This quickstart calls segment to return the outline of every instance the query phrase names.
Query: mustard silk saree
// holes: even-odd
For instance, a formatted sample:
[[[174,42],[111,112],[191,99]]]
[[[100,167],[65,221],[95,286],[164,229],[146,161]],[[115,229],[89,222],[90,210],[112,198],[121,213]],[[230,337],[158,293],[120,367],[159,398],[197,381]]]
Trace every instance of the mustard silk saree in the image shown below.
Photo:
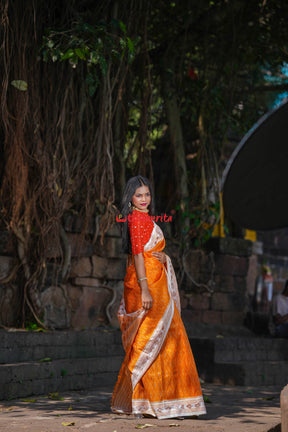
[[[148,311],[142,310],[141,295],[141,290],[138,284],[134,263],[128,265],[124,283],[124,292],[118,313],[125,356],[113,394],[111,403],[112,411],[119,413],[148,414],[161,419],[182,416],[192,416],[206,413],[201,388],[195,363],[186,332],[180,316],[180,302],[176,278],[170,258],[167,256],[166,267],[152,255],[152,251],[162,251],[165,246],[165,241],[162,231],[159,226],[155,224],[150,238],[143,251],[148,287],[153,299],[153,307]]]

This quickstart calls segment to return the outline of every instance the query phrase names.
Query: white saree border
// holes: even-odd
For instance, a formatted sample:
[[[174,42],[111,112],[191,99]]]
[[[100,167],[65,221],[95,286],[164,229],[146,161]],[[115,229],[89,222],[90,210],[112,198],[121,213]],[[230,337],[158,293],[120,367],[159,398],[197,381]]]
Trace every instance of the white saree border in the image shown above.
[[[171,323],[174,313],[174,302],[170,290],[168,277],[167,279],[167,283],[170,296],[170,300],[168,305],[162,317],[158,323],[151,337],[145,346],[140,355],[131,373],[132,388],[134,390],[137,384],[146,372],[157,357],[165,340],[167,334],[170,327]],[[154,227],[149,240],[144,247],[144,251],[148,251],[154,248],[158,242],[164,238],[162,231],[160,227],[154,223]]]
[[[167,283],[170,296],[174,301],[179,312],[181,315],[181,310],[180,299],[179,295],[178,286],[174,270],[170,257],[166,254],[166,266],[165,270],[167,278]],[[154,222],[154,227],[149,240],[144,247],[144,251],[148,251],[154,248],[158,242],[164,238],[163,233],[160,227]]]
[[[133,313],[127,314],[125,307],[124,297],[122,297],[121,301],[117,315],[121,330],[122,336],[122,341],[125,352],[129,349],[133,342],[137,333],[139,327],[143,319],[147,312],[147,311],[142,308]]]
[[[165,339],[171,323],[174,312],[174,303],[170,299],[170,301],[163,316],[159,322],[151,337],[145,346],[140,355],[133,369],[131,376],[132,386],[133,390],[142,377],[154,361],[159,353]]]
[[[168,418],[189,416],[200,415],[206,414],[206,410],[203,398],[203,396],[198,396],[193,398],[188,398],[173,400],[166,400],[158,402],[151,402],[148,400],[132,400],[132,410],[134,414],[143,414],[141,413],[149,414],[155,416],[159,419],[164,419]]]

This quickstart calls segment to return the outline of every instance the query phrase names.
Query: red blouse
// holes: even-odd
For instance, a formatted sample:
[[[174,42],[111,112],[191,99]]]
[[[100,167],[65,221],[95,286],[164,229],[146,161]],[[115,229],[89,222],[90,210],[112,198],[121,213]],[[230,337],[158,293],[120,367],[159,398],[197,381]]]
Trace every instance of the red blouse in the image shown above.
[[[132,254],[136,255],[144,251],[144,246],[149,240],[151,236],[152,231],[154,227],[154,224],[150,217],[149,213],[139,211],[134,209],[133,211],[128,219],[128,225],[130,234],[132,249]]]

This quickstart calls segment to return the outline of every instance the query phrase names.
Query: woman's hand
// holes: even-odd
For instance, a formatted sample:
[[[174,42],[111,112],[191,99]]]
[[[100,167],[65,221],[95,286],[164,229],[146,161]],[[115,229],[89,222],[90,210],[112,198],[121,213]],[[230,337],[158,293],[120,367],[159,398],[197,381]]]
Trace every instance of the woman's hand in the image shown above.
[[[153,300],[148,288],[142,288],[141,296],[142,302],[142,307],[146,310],[147,310],[151,309],[153,304]]]
[[[163,252],[158,252],[154,251],[153,253],[152,251],[152,255],[158,259],[162,264],[165,264],[166,262],[166,254]]]
[[[140,253],[136,255],[135,254],[134,259],[135,267],[139,285],[141,289],[141,293],[142,307],[146,310],[148,310],[152,308],[153,300],[148,288],[144,258],[142,253]]]

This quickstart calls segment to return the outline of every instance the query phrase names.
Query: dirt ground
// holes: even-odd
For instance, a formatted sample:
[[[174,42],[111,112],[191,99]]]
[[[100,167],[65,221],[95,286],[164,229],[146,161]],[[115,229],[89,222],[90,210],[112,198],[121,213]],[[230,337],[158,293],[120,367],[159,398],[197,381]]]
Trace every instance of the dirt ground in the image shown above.
[[[202,388],[206,401],[207,414],[196,419],[169,419],[165,420],[149,419],[137,419],[133,416],[121,415],[116,415],[110,412],[110,401],[112,389],[107,388],[90,391],[57,393],[7,401],[0,401],[0,432],[67,432],[71,431],[92,432],[131,432],[140,429],[147,429],[147,431],[171,431],[175,428],[179,432],[183,431],[212,432],[276,432],[280,431],[281,414],[280,409],[280,393],[283,388],[271,387],[237,387],[207,384],[203,384]]]

